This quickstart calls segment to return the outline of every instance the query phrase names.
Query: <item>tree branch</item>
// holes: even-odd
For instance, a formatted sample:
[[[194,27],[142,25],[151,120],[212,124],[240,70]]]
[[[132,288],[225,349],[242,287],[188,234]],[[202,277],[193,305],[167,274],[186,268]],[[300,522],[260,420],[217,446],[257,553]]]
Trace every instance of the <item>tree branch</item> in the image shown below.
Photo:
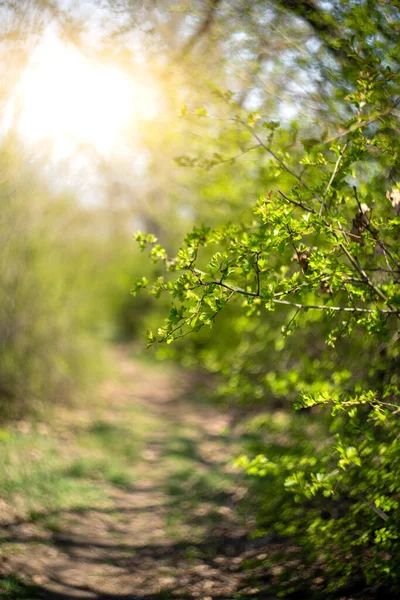
[[[215,19],[215,14],[219,4],[220,4],[221,0],[210,0],[208,10],[205,18],[200,25],[198,29],[188,40],[184,46],[181,52],[181,57],[183,57],[190,53],[191,51],[201,38],[208,32],[212,25]]]

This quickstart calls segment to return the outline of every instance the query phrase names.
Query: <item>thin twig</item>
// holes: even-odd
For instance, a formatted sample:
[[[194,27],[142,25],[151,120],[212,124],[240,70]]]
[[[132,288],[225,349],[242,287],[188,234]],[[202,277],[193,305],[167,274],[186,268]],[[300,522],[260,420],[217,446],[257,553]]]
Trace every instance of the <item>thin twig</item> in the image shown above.
[[[315,210],[306,206],[302,203],[294,200],[287,196],[281,189],[277,188],[278,193],[286,200],[290,203],[304,210],[313,214],[317,214]]]
[[[385,302],[387,306],[392,310],[390,311],[397,313],[400,317],[399,311],[389,304],[387,298],[380,289],[375,286],[363,269],[357,258],[352,256],[343,243],[340,243],[339,245],[346,255],[353,266],[359,273],[362,277],[365,282],[375,293],[381,300]]]
[[[389,258],[399,267],[399,263],[387,248],[385,244],[378,238],[376,231],[372,228],[368,218],[365,226],[367,230],[372,236],[374,240],[381,248],[384,253],[387,265],[389,269],[393,271],[390,264],[387,259]],[[354,195],[359,208],[360,212],[364,212],[363,211],[361,204],[359,200],[356,186],[353,186]]]
[[[270,147],[266,145],[252,127],[251,127],[245,122],[239,119],[236,120],[245,127],[255,138],[259,143],[262,148],[263,148],[271,155],[281,168],[291,175],[305,188],[321,203],[323,202],[320,196],[314,192],[302,178],[294,171],[288,167]]]
[[[259,297],[260,294],[260,284],[261,286],[260,279],[260,271],[258,263],[258,259],[260,254],[260,252],[257,252],[256,254],[255,263],[255,267],[257,282],[257,292],[256,292]]]
[[[256,144],[256,145],[242,151],[242,152],[235,156],[224,159],[219,161],[214,165],[212,166],[218,166],[225,163],[234,162],[246,154],[252,151],[261,147],[260,144]]]
[[[331,186],[338,171],[341,162],[348,144],[348,142],[346,142],[343,147],[339,155],[335,165],[334,170],[328,183],[324,194],[323,201],[320,208],[319,214],[322,215],[322,212],[325,205],[325,200],[327,196]]]
[[[331,311],[340,312],[367,313],[372,314],[378,311],[378,312],[386,314],[398,314],[398,310],[384,309],[369,309],[354,307],[342,307],[338,306],[318,305],[306,305],[285,300],[280,300],[272,297],[272,302],[276,303],[295,307],[306,310],[313,309]]]
[[[387,309],[369,309],[358,307],[347,307],[323,305],[307,305],[286,300],[281,300],[275,296],[270,300],[275,303],[291,306],[305,310],[312,309],[341,312],[352,312],[373,314],[377,311],[386,314],[398,314],[399,311],[393,308]],[[225,283],[218,281],[211,281],[209,282],[202,282],[201,285],[205,286],[209,286],[213,285],[222,287],[234,293],[251,297],[262,298],[262,295],[256,292],[248,291],[238,287],[231,286]],[[204,275],[206,273],[200,272]]]
[[[302,309],[298,308],[297,309],[294,315],[284,327],[283,330],[284,333],[288,331],[290,327],[290,325],[294,322],[297,317],[297,316],[301,310]]]
[[[356,124],[344,131],[339,134],[332,137],[328,139],[323,142],[325,145],[338,140],[347,135],[365,127],[384,117],[389,115],[398,105],[399,101],[398,101],[381,113],[369,119]]]
[[[385,521],[389,520],[389,516],[372,502],[366,499],[365,500],[365,501],[370,508],[381,518]]]

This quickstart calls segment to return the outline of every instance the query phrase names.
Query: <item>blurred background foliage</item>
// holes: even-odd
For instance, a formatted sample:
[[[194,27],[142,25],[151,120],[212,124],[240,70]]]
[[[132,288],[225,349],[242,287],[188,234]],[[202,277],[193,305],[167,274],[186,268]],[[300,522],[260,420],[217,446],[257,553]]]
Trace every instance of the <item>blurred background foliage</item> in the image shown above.
[[[2,209],[0,224],[2,243],[0,253],[1,258],[0,337],[1,407],[3,417],[21,417],[31,412],[42,411],[48,404],[69,402],[96,380],[105,367],[104,348],[107,341],[131,339],[143,332],[143,317],[151,309],[147,301],[135,305],[129,293],[133,275],[140,273],[137,263],[138,253],[132,245],[131,236],[124,223],[118,229],[114,219],[111,225],[108,211],[86,207],[68,193],[54,193],[32,167],[22,162],[16,141],[8,140],[3,146],[0,158],[2,177],[1,185]]]
[[[368,139],[378,137],[382,146],[362,148],[337,185],[339,190],[356,183],[361,197],[370,205],[375,202],[381,225],[394,214],[385,192],[399,185],[399,3],[376,0],[315,2],[273,0],[170,2],[120,0],[103,2],[93,0],[69,6],[60,2],[4,2],[2,8],[1,70],[6,84],[0,98],[4,120],[0,158],[0,265],[0,393],[2,418],[33,416],[54,403],[76,402],[107,370],[106,346],[113,341],[143,343],[145,331],[160,326],[167,310],[167,300],[141,295],[134,299],[128,293],[137,278],[165,276],[164,267],[145,258],[131,238],[136,228],[155,235],[172,256],[193,223],[216,227],[226,222],[242,223],[252,218],[253,204],[278,186],[286,194],[294,187],[293,177],[253,138],[254,127],[265,125],[259,134],[282,158],[319,186],[326,172],[319,161],[330,139],[342,140],[362,122]],[[336,395],[376,388],[381,393],[390,385],[398,385],[399,351],[394,325],[388,335],[342,335],[340,324],[328,315],[281,308],[268,312],[237,302],[219,313],[212,328],[155,349],[156,354],[202,373],[202,395],[232,411],[232,430],[242,435],[244,454],[239,462],[249,475],[247,504],[256,514],[260,533],[273,529],[276,535],[293,536],[305,547],[314,566],[323,552],[334,586],[360,576],[371,585],[398,585],[398,540],[394,532],[399,522],[398,424],[380,424],[372,451],[364,428],[368,415],[362,406],[355,415],[341,414],[332,419],[326,407],[309,406],[300,414],[291,412],[299,393]],[[86,57],[115,65],[156,91],[155,116],[127,123],[124,142],[109,154],[84,141],[75,139],[67,157],[58,158],[53,139],[28,140],[21,127],[21,108],[11,102],[20,77],[49,31],[65,44],[78,49]],[[317,468],[328,469],[334,459],[353,463],[344,471],[335,498],[328,498],[323,489],[310,490],[304,482]],[[275,271],[299,267],[289,251],[273,258]],[[343,211],[349,223],[354,215],[354,199],[348,199]],[[389,528],[381,520],[379,505],[391,516]],[[359,465],[345,448],[355,448],[364,465]],[[325,343],[335,326],[336,345]],[[304,480],[292,478],[298,466]],[[205,264],[212,254],[207,248],[202,259]],[[349,97],[364,94],[358,105]],[[291,593],[287,577],[282,593]],[[339,448],[337,434],[348,444]],[[307,153],[310,164],[299,163]]]

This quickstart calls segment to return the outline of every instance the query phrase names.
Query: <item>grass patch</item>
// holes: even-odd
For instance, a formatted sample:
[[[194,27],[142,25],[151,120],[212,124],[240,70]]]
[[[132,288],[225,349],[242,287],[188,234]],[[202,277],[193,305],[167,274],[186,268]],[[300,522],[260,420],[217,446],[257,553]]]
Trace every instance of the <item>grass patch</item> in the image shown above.
[[[42,518],[45,513],[68,509],[77,510],[102,506],[110,502],[110,485],[129,489],[137,480],[136,465],[140,459],[146,436],[159,426],[157,419],[137,405],[119,403],[111,413],[109,404],[98,403],[95,398],[92,405],[87,405],[80,413],[73,409],[56,409],[51,414],[51,422],[45,425],[30,423],[11,425],[0,430],[0,496],[10,508],[10,515],[31,519],[35,514]],[[91,418],[93,411],[96,416]]]
[[[93,481],[104,482],[121,487],[129,487],[136,481],[136,475],[133,469],[115,464],[114,460],[105,458],[94,458],[90,456],[82,456],[68,464],[65,468],[65,473],[67,477],[72,477],[78,479],[84,479]]]
[[[98,420],[91,424],[85,433],[80,438],[80,444],[84,447],[97,450],[101,450],[103,455],[106,455],[111,458],[119,459],[123,459],[131,463],[138,460],[142,446],[141,436],[137,432],[132,430],[129,426],[123,426],[102,420]]]
[[[195,466],[188,466],[177,470],[169,476],[166,486],[166,492],[170,495],[180,500],[184,499],[186,503],[197,505],[209,500],[217,504],[222,503],[226,498],[232,483],[228,475],[222,472],[216,470],[203,473],[198,470]]]
[[[0,576],[0,597],[3,600],[37,600],[37,591],[35,587],[28,585],[19,577],[15,574],[11,574],[6,576]]]
[[[65,461],[59,450],[57,440],[34,433],[24,434],[16,432],[8,432],[8,436],[4,436],[0,443],[0,492],[3,499],[13,506],[17,514],[28,515],[38,511],[71,508],[80,508],[86,506],[97,505],[105,501],[106,497],[103,491],[89,482],[66,472]]]

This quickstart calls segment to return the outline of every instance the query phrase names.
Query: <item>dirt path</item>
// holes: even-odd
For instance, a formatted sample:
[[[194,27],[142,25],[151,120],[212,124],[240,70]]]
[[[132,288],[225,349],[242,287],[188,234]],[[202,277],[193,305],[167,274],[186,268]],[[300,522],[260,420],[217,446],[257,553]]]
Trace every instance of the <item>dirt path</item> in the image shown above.
[[[34,519],[22,519],[6,523],[3,531],[2,574],[15,574],[28,586],[19,592],[21,598],[38,599],[128,599],[135,600],[181,598],[207,600],[259,596],[254,573],[241,570],[242,561],[262,555],[263,549],[246,538],[246,527],[236,514],[236,504],[241,495],[239,476],[231,466],[232,444],[224,434],[229,418],[212,408],[193,401],[191,387],[179,372],[162,370],[133,361],[122,348],[117,353],[117,375],[103,384],[99,396],[103,429],[140,417],[137,423],[147,422],[141,453],[135,464],[135,482],[131,485],[98,484],[107,489],[108,502],[102,507],[86,506],[79,510],[58,511],[56,515],[44,514]],[[91,419],[90,413],[82,409],[80,417],[83,422]]]

